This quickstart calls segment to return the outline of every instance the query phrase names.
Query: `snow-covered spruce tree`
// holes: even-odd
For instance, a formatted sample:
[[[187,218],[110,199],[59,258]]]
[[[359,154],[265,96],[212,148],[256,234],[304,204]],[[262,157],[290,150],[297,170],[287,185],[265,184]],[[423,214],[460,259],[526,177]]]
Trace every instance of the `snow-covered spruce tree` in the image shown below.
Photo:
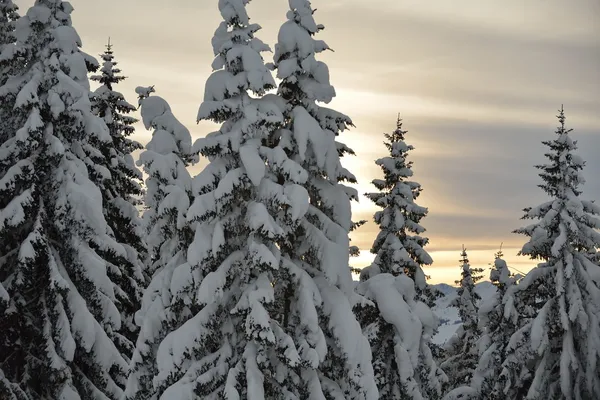
[[[425,231],[419,224],[419,220],[426,215],[428,209],[418,206],[414,201],[420,191],[420,184],[405,180],[412,175],[411,163],[406,160],[407,153],[414,148],[404,142],[406,131],[402,130],[402,120],[398,118],[396,128],[391,134],[384,134],[387,140],[385,144],[391,155],[376,161],[384,172],[384,179],[377,179],[372,182],[380,192],[366,194],[370,199],[384,209],[376,212],[374,218],[380,229],[371,250],[376,256],[374,262],[362,271],[358,291],[374,302],[375,307],[361,307],[357,313],[371,344],[375,374],[381,398],[386,399],[404,399],[439,398],[446,377],[436,364],[430,350],[431,338],[437,326],[436,318],[426,304],[415,300],[415,288],[420,288],[420,295],[427,289],[421,265],[432,263],[432,259],[423,248],[428,240],[417,235]],[[406,279],[412,280],[415,284],[407,284]],[[418,296],[420,301],[425,297]]]
[[[448,341],[445,346],[445,359],[441,366],[448,376],[448,385],[450,389],[465,385],[469,385],[478,360],[477,342],[482,334],[478,324],[478,303],[481,298],[475,290],[475,283],[481,279],[482,268],[471,268],[464,246],[461,255],[461,279],[454,282],[459,285],[457,298],[453,301],[452,305],[457,307],[462,323],[453,336]]]
[[[360,327],[350,309],[361,299],[355,296],[348,266],[349,232],[362,223],[352,221],[349,201],[359,199],[356,190],[345,185],[345,182],[355,183],[356,179],[352,173],[342,167],[340,157],[355,154],[349,147],[337,140],[339,134],[354,125],[347,115],[321,105],[331,101],[336,94],[330,81],[327,64],[316,59],[317,54],[330,48],[326,43],[313,37],[325,27],[315,22],[310,2],[305,0],[291,0],[286,22],[280,28],[274,56],[274,66],[281,81],[277,94],[285,100],[284,127],[273,135],[272,140],[284,149],[289,158],[301,165],[308,175],[305,186],[310,203],[306,214],[299,227],[289,234],[282,248],[285,255],[309,274],[318,287],[322,303],[317,302],[319,328],[325,336],[328,347],[326,357],[319,366],[319,378],[323,392],[328,396],[342,396],[349,399],[377,397],[367,340],[361,336]],[[292,282],[276,286],[276,298],[284,298],[286,313],[294,312],[286,323],[297,325],[296,330],[304,330],[301,304],[306,295],[299,290],[298,285],[304,286],[302,275],[292,274]]]
[[[348,261],[348,231],[336,226],[314,206],[310,206],[306,185],[308,174],[299,164],[288,157],[279,139],[285,105],[277,96],[264,94],[275,84],[260,55],[268,47],[253,36],[260,26],[250,23],[242,0],[220,1],[220,10],[224,20],[215,33],[213,44],[216,59],[213,66],[216,70],[207,81],[204,101],[200,108],[199,119],[209,119],[222,124],[221,129],[200,140],[194,146],[212,162],[193,181],[195,200],[188,213],[188,220],[197,221],[195,239],[188,251],[189,266],[180,266],[175,273],[179,278],[170,290],[187,294],[203,307],[182,326],[167,336],[158,349],[159,375],[155,378],[163,399],[196,396],[203,398],[271,399],[320,398],[377,399],[377,392],[372,377],[370,353],[345,293],[332,283],[344,280],[345,289],[352,292]],[[334,148],[326,154],[338,161],[332,134],[329,139],[316,122],[308,126],[296,122],[299,137],[307,137],[309,128],[324,137],[318,150]],[[327,235],[316,227],[329,222]],[[188,282],[201,282],[199,289]]]
[[[2,254],[0,260],[0,281],[4,290],[0,295],[10,308],[0,310],[2,338],[0,351],[1,387],[11,390],[0,394],[1,398],[34,399],[120,399],[128,365],[114,343],[122,324],[115,292],[119,289],[106,273],[110,263],[101,256],[108,253],[125,258],[127,252],[112,236],[102,213],[102,198],[99,188],[89,180],[82,146],[94,141],[109,142],[110,135],[104,122],[92,114],[87,69],[89,57],[80,51],[81,41],[71,24],[71,4],[58,0],[38,0],[16,24],[16,42],[8,54],[26,58],[21,69],[0,90],[0,95],[17,92],[13,112],[24,125],[15,127],[16,133],[0,146],[0,235]]]
[[[18,6],[11,0],[0,0],[0,55],[6,47],[13,47],[8,45],[10,45],[16,42],[15,31],[15,24],[19,17]],[[1,67],[0,72],[3,72],[0,76],[0,84],[3,85],[9,77],[9,71],[5,70],[3,63],[9,60],[9,54],[5,54],[5,57],[0,57],[0,65]]]
[[[556,131],[557,139],[542,142],[550,149],[546,155],[548,163],[537,166],[543,182],[540,186],[552,199],[536,207],[525,209],[524,219],[537,219],[535,223],[514,231],[530,238],[519,253],[544,261],[535,268],[515,287],[515,298],[536,311],[533,320],[524,326],[527,341],[521,340],[520,344],[533,351],[533,359],[520,358],[521,363],[530,362],[531,375],[522,382],[510,382],[511,386],[521,386],[529,399],[587,399],[600,398],[600,289],[593,279],[599,272],[599,266],[589,260],[589,251],[600,245],[600,218],[600,207],[592,202],[580,199],[580,185],[584,182],[581,172],[585,162],[573,152],[578,148],[570,135],[571,129],[565,129],[565,113],[562,108],[557,116],[560,124]]]
[[[130,372],[125,393],[127,399],[145,400],[158,399],[158,391],[152,382],[158,372],[157,350],[160,343],[170,331],[180,325],[178,321],[189,318],[191,304],[171,290],[175,269],[186,262],[187,249],[193,237],[193,230],[186,220],[186,213],[190,205],[192,181],[186,168],[193,159],[191,155],[191,134],[174,116],[167,102],[159,96],[152,96],[153,88],[137,87],[142,118],[146,129],[154,129],[152,138],[140,156],[139,163],[147,174],[145,201],[147,208],[145,215],[151,256],[147,260],[153,264],[147,268],[152,272],[152,279],[144,293],[141,309],[136,315],[136,322],[141,328],[130,366]]]
[[[504,388],[504,378],[501,373],[505,359],[505,352],[512,334],[516,331],[516,327],[511,319],[504,317],[504,301],[507,291],[511,289],[515,283],[515,277],[511,274],[506,262],[503,258],[503,254],[501,250],[496,255],[490,274],[490,280],[496,288],[496,293],[489,299],[480,305],[478,326],[482,334],[477,344],[479,356],[478,364],[472,378],[471,385],[482,399],[499,400],[505,399]]]
[[[185,210],[188,206],[173,211],[170,206],[165,209],[164,200],[168,198],[167,202],[172,202],[174,198],[184,199],[183,192],[191,196],[191,178],[186,168],[194,163],[197,158],[192,152],[191,136],[188,129],[174,116],[168,103],[162,98],[158,96],[150,96],[154,91],[154,87],[137,87],[136,91],[139,97],[139,105],[141,109],[143,122],[146,129],[154,129],[152,140],[146,146],[146,150],[140,156],[138,163],[150,177],[146,181],[146,189],[144,202],[146,209],[143,216],[143,224],[146,230],[147,253],[148,253],[145,270],[147,277],[151,278],[157,270],[165,266],[183,245],[177,230],[183,228],[188,229],[185,223]],[[170,194],[173,189],[178,194]]]
[[[370,276],[367,280],[360,283],[357,289],[359,293],[373,302],[374,306],[357,307],[357,312],[371,345],[373,356],[373,365],[375,376],[381,399],[437,399],[441,397],[443,384],[446,380],[444,373],[436,364],[430,348],[430,342],[437,324],[437,320],[431,309],[416,296],[414,281],[402,272],[396,275],[383,271]]]
[[[532,322],[539,310],[539,304],[535,293],[522,294],[518,292],[519,276],[515,276],[515,284],[508,285],[502,300],[503,318],[501,327],[505,330],[504,334],[509,338],[502,355],[500,373],[496,378],[496,382],[491,390],[490,398],[509,399],[525,399],[532,377],[532,369],[535,364],[536,352],[530,345],[531,330]],[[478,388],[479,381],[475,379],[473,387]],[[483,347],[479,346],[480,356]],[[484,382],[483,390],[487,389]]]
[[[14,58],[8,53],[1,54],[6,47],[14,48],[11,44],[15,42],[16,38],[14,34],[16,21],[19,17],[18,8],[11,0],[0,0],[0,123],[0,145],[15,134],[15,125],[12,120],[15,93],[7,90],[5,86],[15,66],[10,64],[15,62]],[[16,335],[18,331],[11,324],[16,323],[17,314],[15,308],[11,307],[10,296],[3,286],[3,280],[0,273],[0,330],[3,332],[0,336],[0,350],[11,351],[14,341],[18,340]],[[11,382],[5,377],[0,364],[0,399],[27,399],[25,395],[16,383]],[[12,245],[6,240],[0,239],[0,272],[5,254],[11,251]],[[5,175],[9,166],[0,162],[0,180]],[[4,205],[6,203],[0,200],[0,204]]]
[[[384,210],[376,212],[374,217],[375,221],[381,228],[371,250],[376,256],[374,263],[368,271],[375,272],[381,269],[381,265],[386,265],[387,272],[396,274],[403,272],[415,281],[415,286],[420,298],[432,308],[436,297],[434,290],[428,287],[422,266],[432,264],[433,260],[424,248],[429,239],[420,235],[426,231],[420,224],[421,219],[427,215],[427,208],[417,205],[415,201],[418,197],[422,190],[420,183],[408,180],[413,176],[412,168],[413,162],[407,160],[409,152],[415,148],[405,142],[405,135],[407,131],[402,129],[402,120],[398,116],[396,128],[391,134],[385,133],[386,142],[383,143],[391,154],[374,162],[381,167],[384,174],[384,179],[375,179],[372,183],[380,191],[373,193],[366,193],[367,197]]]
[[[122,354],[129,358],[132,353],[139,330],[134,321],[134,314],[139,309],[144,286],[143,265],[142,261],[146,253],[143,230],[137,207],[142,192],[141,185],[142,173],[134,164],[132,152],[141,148],[140,144],[127,138],[134,132],[133,124],[138,120],[127,115],[137,109],[123,98],[122,94],[114,90],[114,86],[126,77],[120,76],[110,43],[101,58],[103,62],[99,75],[93,75],[90,79],[101,84],[92,95],[92,112],[105,121],[111,137],[111,141],[90,140],[89,144],[82,146],[87,156],[88,172],[92,181],[99,187],[102,195],[103,213],[113,236],[126,249],[126,257],[122,257],[110,252],[102,256],[111,263],[107,270],[109,278],[120,288],[115,291],[117,306],[121,314],[122,323],[120,332],[121,336],[118,346]]]
[[[18,8],[11,0],[0,0],[0,87],[3,87],[16,69],[23,65],[10,53],[15,47],[11,45],[16,41],[15,32],[15,24],[19,17]],[[16,95],[7,88],[3,88],[1,95],[3,101],[0,104],[0,143],[2,143],[15,133],[14,125],[15,126],[12,109]],[[7,47],[7,52],[2,54]]]
[[[20,16],[18,12],[18,6],[11,0],[0,0],[0,55],[6,47],[16,42],[15,29],[15,25]],[[8,76],[3,72],[0,82],[3,85],[8,77]],[[0,62],[5,61],[8,54],[5,54],[5,57],[0,58]]]

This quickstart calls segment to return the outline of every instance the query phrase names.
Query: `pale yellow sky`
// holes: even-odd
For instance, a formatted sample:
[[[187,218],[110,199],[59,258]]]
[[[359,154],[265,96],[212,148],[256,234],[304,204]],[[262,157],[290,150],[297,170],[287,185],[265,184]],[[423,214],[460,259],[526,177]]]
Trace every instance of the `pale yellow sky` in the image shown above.
[[[357,156],[344,162],[358,176],[360,193],[372,190],[369,181],[381,175],[373,160],[385,154],[382,133],[394,129],[396,114],[401,112],[408,130],[407,141],[417,147],[413,154],[415,178],[424,189],[420,202],[431,210],[423,225],[427,228],[434,265],[426,270],[435,282],[451,282],[459,276],[458,261],[462,243],[468,248],[472,265],[486,267],[502,241],[508,264],[525,271],[532,263],[515,255],[526,238],[509,233],[520,225],[521,209],[544,200],[534,165],[542,161],[544,149],[540,142],[553,136],[556,109],[564,102],[568,120],[580,145],[580,153],[587,161],[584,197],[600,200],[600,160],[596,154],[600,144],[600,4],[599,0],[502,0],[372,0],[312,0],[317,21],[327,28],[318,35],[336,51],[321,55],[328,65],[338,96],[331,105],[352,117],[357,127],[341,139],[357,151]],[[213,56],[210,41],[220,19],[216,0],[72,0],[74,25],[84,42],[84,50],[95,55],[102,52],[108,36],[112,37],[117,58],[128,79],[119,88],[131,102],[135,102],[134,88],[139,85],[155,85],[158,94],[166,98],[179,118],[197,139],[215,128],[209,123],[194,124]],[[289,3],[285,0],[253,0],[248,7],[250,19],[264,27],[256,36],[273,47]],[[369,249],[377,229],[371,222],[354,234],[354,243],[364,249],[360,258],[352,261],[356,266],[370,263]],[[354,208],[357,218],[371,219],[374,209],[365,198]],[[135,138],[146,143],[151,135],[140,127]],[[16,0],[23,13],[34,1]]]

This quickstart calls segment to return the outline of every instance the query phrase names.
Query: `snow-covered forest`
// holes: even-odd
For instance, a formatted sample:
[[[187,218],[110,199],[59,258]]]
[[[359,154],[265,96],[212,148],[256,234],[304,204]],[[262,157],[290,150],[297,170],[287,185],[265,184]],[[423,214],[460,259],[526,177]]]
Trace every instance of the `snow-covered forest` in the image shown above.
[[[582,194],[584,160],[578,155],[577,133],[570,128],[560,103],[554,132],[547,132],[545,162],[536,166],[546,203],[524,205],[523,226],[514,228],[524,239],[520,253],[538,264],[525,275],[507,265],[501,248],[491,260],[491,272],[470,263],[467,248],[456,249],[456,289],[429,283],[427,269],[434,261],[427,249],[427,208],[418,203],[423,188],[413,174],[411,137],[400,116],[390,121],[390,130],[381,137],[388,152],[372,162],[382,170],[366,196],[378,210],[372,217],[379,231],[372,239],[373,264],[358,271],[350,266],[359,249],[349,237],[366,222],[353,217],[352,203],[358,200],[357,179],[343,159],[357,153],[343,142],[345,133],[354,126],[351,117],[328,106],[337,94],[329,78],[337,73],[322,61],[320,52],[329,51],[315,7],[307,0],[290,0],[275,43],[262,42],[260,22],[249,17],[248,0],[214,0],[221,16],[209,38],[215,56],[195,121],[212,121],[218,128],[193,142],[187,121],[179,120],[157,86],[139,86],[134,93],[121,92],[118,85],[126,78],[119,66],[118,49],[109,42],[99,58],[85,52],[73,21],[77,15],[69,1],[36,0],[30,8],[20,9],[10,0],[0,0],[0,400],[317,400],[600,399],[600,206]],[[152,134],[145,146],[132,139],[138,121]],[[206,165],[195,175],[189,168],[202,162]]]

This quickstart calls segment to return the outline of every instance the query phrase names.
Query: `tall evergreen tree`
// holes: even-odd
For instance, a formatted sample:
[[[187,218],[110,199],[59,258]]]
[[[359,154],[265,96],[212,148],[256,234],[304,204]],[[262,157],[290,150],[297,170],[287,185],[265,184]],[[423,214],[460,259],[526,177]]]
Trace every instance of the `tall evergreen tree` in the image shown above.
[[[482,334],[478,324],[478,303],[481,298],[475,290],[475,284],[482,276],[483,269],[470,267],[466,250],[464,246],[461,255],[461,279],[454,283],[459,284],[458,296],[452,303],[458,310],[462,323],[453,336],[446,344],[445,359],[441,366],[448,376],[448,387],[453,388],[465,385],[469,385],[478,360],[477,342]]]
[[[378,394],[369,372],[370,358],[367,344],[354,317],[346,294],[332,283],[344,284],[348,294],[352,292],[348,261],[348,233],[351,223],[348,212],[345,229],[338,227],[309,202],[309,192],[305,187],[309,173],[287,155],[280,138],[286,105],[278,96],[264,94],[276,85],[260,54],[269,48],[253,35],[261,27],[250,23],[243,0],[227,0],[219,3],[223,20],[213,39],[216,70],[208,80],[198,119],[209,119],[222,124],[220,130],[200,139],[194,147],[212,162],[194,179],[193,192],[195,199],[187,215],[188,221],[197,222],[194,241],[188,250],[187,262],[176,269],[177,282],[171,284],[171,290],[195,300],[202,308],[163,340],[158,351],[158,391],[165,398],[196,396],[206,399],[226,398],[253,399],[329,398],[376,399]],[[339,161],[333,133],[328,134],[305,112],[295,126],[297,137],[322,136],[317,149],[333,168],[338,168]],[[330,228],[326,234],[317,228],[325,224]],[[297,247],[301,233],[305,248]],[[305,138],[303,155],[308,152]],[[296,251],[306,254],[302,259]]]
[[[112,51],[112,47],[109,42],[106,51],[101,55],[102,63],[99,75],[93,75],[90,79],[101,84],[92,95],[92,112],[105,121],[112,139],[108,142],[98,141],[85,148],[88,158],[88,171],[92,180],[101,190],[104,216],[117,242],[125,248],[127,256],[121,257],[108,252],[104,257],[112,263],[107,270],[109,277],[119,289],[115,291],[117,306],[121,314],[122,325],[120,332],[122,336],[119,345],[120,352],[130,358],[140,329],[134,324],[134,314],[139,309],[144,286],[143,265],[142,260],[146,253],[142,226],[137,207],[142,191],[140,183],[142,176],[141,171],[135,166],[132,155],[134,151],[143,148],[140,144],[128,138],[134,131],[133,124],[138,120],[127,115],[137,109],[128,103],[122,94],[114,90],[114,86],[126,78],[120,74]]]
[[[3,100],[0,104],[0,143],[2,143],[14,134],[16,130],[14,128],[16,124],[14,118],[14,114],[12,108],[17,93],[4,86],[11,77],[15,70],[22,66],[22,62],[10,53],[16,48],[12,44],[16,42],[15,31],[15,24],[19,17],[18,8],[11,0],[0,0],[0,86],[3,90],[0,94]]]
[[[495,294],[479,307],[479,329],[482,333],[477,345],[478,347],[479,359],[477,367],[474,373],[471,386],[476,390],[480,399],[500,400],[505,399],[504,388],[506,381],[502,374],[502,365],[505,360],[505,350],[508,345],[511,335],[515,332],[516,328],[512,320],[505,317],[505,303],[506,293],[515,285],[515,278],[511,273],[503,256],[501,249],[495,256],[495,260],[490,273],[490,280],[496,288]]]
[[[171,330],[179,326],[178,321],[189,318],[190,299],[185,299],[172,289],[171,283],[178,278],[174,274],[175,269],[186,262],[187,247],[193,238],[193,231],[190,224],[186,223],[186,215],[191,199],[192,180],[186,168],[193,159],[191,155],[191,134],[174,116],[167,102],[159,96],[150,96],[154,91],[153,87],[146,88],[138,87],[139,102],[143,123],[147,129],[154,129],[152,138],[140,156],[139,163],[147,174],[145,201],[148,208],[145,214],[151,255],[147,260],[152,263],[147,270],[152,272],[152,279],[144,293],[141,309],[136,316],[136,322],[141,328],[130,366],[130,372],[125,393],[126,399],[145,400],[159,399],[159,393],[153,382],[154,377],[158,375],[158,364],[157,353],[159,344]]]
[[[18,6],[11,0],[0,0],[0,55],[6,47],[13,49],[14,47],[10,45],[16,42],[15,29],[15,25],[20,16],[18,12]],[[4,85],[8,79],[10,71],[6,69],[6,62],[10,60],[11,58],[9,53],[5,53],[4,56],[0,57],[0,85]]]
[[[220,10],[224,20],[215,33],[213,44],[216,57],[213,67],[217,69],[206,82],[204,101],[199,112],[198,119],[211,119],[222,124],[221,129],[198,141],[196,148],[212,161],[194,181],[195,201],[189,211],[188,220],[198,221],[193,243],[188,250],[187,260],[175,268],[171,282],[167,282],[176,298],[186,295],[203,306],[200,310],[185,316],[187,322],[181,326],[171,326],[171,332],[160,344],[158,351],[157,395],[166,398],[197,396],[207,399],[224,397],[239,398],[274,398],[283,392],[276,378],[277,359],[285,357],[275,339],[284,339],[283,333],[269,314],[273,301],[273,272],[279,264],[275,241],[282,233],[282,228],[275,223],[274,214],[281,209],[281,200],[273,190],[278,188],[270,177],[272,166],[262,159],[269,149],[261,147],[269,132],[281,124],[281,113],[275,104],[261,96],[276,85],[264,64],[260,52],[269,48],[253,36],[260,26],[250,23],[242,0],[220,2]]]
[[[18,8],[11,0],[0,0],[0,144],[2,144],[16,133],[16,124],[13,108],[18,91],[18,87],[6,84],[15,70],[23,65],[8,52],[15,50],[15,25],[19,17]],[[11,349],[14,341],[18,339],[18,331],[13,324],[17,323],[17,310],[12,307],[9,294],[3,286],[2,274],[0,276],[0,332],[0,350]],[[0,363],[0,398],[14,400],[27,399],[26,395],[17,383],[9,381],[2,370],[2,366]],[[6,255],[11,251],[14,245],[7,240],[0,237],[0,273]],[[0,181],[10,166],[5,163],[0,163]],[[0,199],[0,205],[4,206],[5,202]]]
[[[406,143],[405,138],[407,131],[402,129],[402,120],[398,117],[395,131],[390,134],[383,134],[387,140],[384,144],[391,155],[376,160],[376,164],[380,166],[384,173],[384,179],[375,179],[372,183],[380,191],[373,193],[366,193],[367,197],[384,210],[376,212],[374,220],[380,226],[380,230],[371,250],[376,256],[374,263],[366,272],[372,273],[381,271],[382,266],[389,273],[397,274],[403,272],[415,281],[415,286],[421,298],[432,308],[436,297],[433,290],[427,286],[426,279],[422,266],[432,264],[433,260],[424,248],[429,239],[420,235],[425,232],[425,228],[420,225],[420,221],[427,215],[427,208],[420,206],[415,202],[422,190],[420,183],[409,180],[413,175],[412,166],[414,162],[406,160],[410,151],[414,150],[413,146]]]
[[[516,286],[515,296],[524,306],[535,310],[534,315],[510,341],[517,343],[514,348],[529,346],[530,358],[522,357],[514,361],[529,368],[531,375],[520,374],[511,386],[522,387],[527,399],[585,399],[600,398],[600,289],[592,276],[597,276],[600,267],[589,260],[589,252],[600,244],[600,218],[600,207],[592,202],[582,200],[580,186],[584,181],[581,171],[586,163],[574,153],[577,147],[570,134],[572,130],[565,127],[565,115],[562,107],[557,117],[559,121],[556,139],[542,142],[550,149],[546,154],[548,163],[537,166],[543,182],[540,186],[552,199],[536,207],[525,209],[524,219],[539,220],[514,232],[528,236],[529,240],[523,247],[520,253],[544,261],[535,268]]]
[[[148,252],[145,270],[146,276],[152,278],[156,271],[164,267],[178,251],[184,247],[180,229],[188,229],[184,223],[185,207],[179,210],[173,215],[163,203],[168,198],[170,202],[173,197],[184,198],[184,194],[191,195],[191,177],[185,170],[198,159],[192,152],[191,137],[189,131],[173,114],[169,105],[163,98],[156,96],[150,96],[154,91],[154,87],[139,87],[135,89],[139,96],[139,103],[142,113],[142,118],[146,129],[155,129],[152,141],[146,145],[146,151],[142,153],[138,162],[149,176],[146,182],[146,190],[144,203],[146,208],[143,218],[146,232],[147,252]],[[176,195],[169,196],[172,190],[177,191]]]
[[[353,222],[351,216],[350,201],[359,199],[356,190],[347,186],[345,182],[356,183],[355,175],[341,166],[340,157],[355,154],[348,146],[338,140],[340,133],[353,126],[350,117],[323,105],[336,97],[335,89],[330,83],[328,66],[317,58],[317,54],[330,48],[325,42],[313,37],[325,28],[315,21],[310,2],[305,0],[289,1],[290,9],[287,14],[287,20],[280,28],[274,56],[274,66],[281,81],[277,94],[285,101],[283,129],[275,132],[269,140],[285,150],[289,158],[299,164],[307,172],[307,181],[302,184],[308,194],[309,207],[299,226],[290,230],[281,246],[282,253],[305,272],[300,274],[291,270],[291,276],[276,287],[276,298],[283,300],[284,319],[289,329],[306,332],[307,339],[296,333],[297,340],[313,342],[315,333],[325,336],[328,349],[323,361],[319,364],[317,373],[320,385],[313,390],[322,390],[325,396],[340,396],[349,399],[377,397],[367,340],[361,336],[360,328],[350,308],[361,299],[356,298],[348,266],[349,232],[363,223]],[[305,298],[312,298],[318,317],[318,327],[308,319],[303,306]],[[305,273],[312,278],[320,296],[310,295],[310,281],[305,281]],[[350,345],[348,337],[356,344]]]
[[[415,288],[422,295],[426,292],[426,284],[421,265],[432,263],[432,259],[423,247],[429,240],[418,235],[426,230],[418,223],[427,213],[427,209],[416,204],[415,200],[421,189],[418,183],[406,180],[412,176],[412,162],[407,161],[408,152],[414,148],[405,142],[406,131],[402,129],[402,120],[398,118],[395,130],[390,134],[385,134],[386,140],[385,144],[391,155],[375,161],[384,171],[384,179],[377,179],[372,182],[380,192],[366,194],[369,199],[384,210],[377,211],[374,218],[380,229],[371,250],[376,256],[371,266],[362,269],[358,291],[374,302],[375,307],[361,307],[357,313],[371,343],[374,361],[375,376],[382,399],[406,399],[439,398],[446,376],[436,364],[430,349],[432,337],[437,326],[436,318],[426,304],[421,302],[426,296],[415,296]]]
[[[16,93],[12,111],[23,124],[15,127],[16,133],[5,141],[0,148],[0,236],[2,253],[0,259],[0,281],[4,290],[1,294],[0,323],[3,339],[0,343],[1,391],[1,398],[34,399],[117,399],[121,397],[127,365],[115,344],[122,323],[115,292],[120,289],[107,273],[111,263],[102,256],[109,253],[124,258],[127,252],[112,236],[102,213],[102,197],[99,189],[88,177],[84,148],[111,140],[106,124],[91,112],[89,84],[87,74],[90,57],[80,51],[81,41],[71,23],[71,4],[58,0],[38,0],[17,23],[17,41],[2,53],[20,59],[21,66],[0,90],[0,103]]]

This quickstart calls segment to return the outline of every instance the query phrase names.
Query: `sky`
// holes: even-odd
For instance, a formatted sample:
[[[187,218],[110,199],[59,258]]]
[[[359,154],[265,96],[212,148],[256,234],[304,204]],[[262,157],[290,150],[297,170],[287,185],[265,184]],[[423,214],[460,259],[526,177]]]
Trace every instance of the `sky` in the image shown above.
[[[596,0],[516,0],[492,1],[470,0],[344,0],[313,0],[316,21],[326,26],[318,38],[326,41],[335,52],[321,53],[319,59],[327,63],[338,96],[329,106],[349,115],[357,127],[339,137],[358,153],[343,163],[359,178],[359,193],[373,191],[370,181],[383,175],[373,160],[386,155],[382,134],[394,129],[398,112],[403,118],[407,142],[413,145],[414,179],[424,188],[418,203],[429,208],[429,214],[422,222],[431,243],[427,248],[435,262],[425,270],[433,282],[452,282],[459,277],[459,253],[463,245],[467,248],[472,266],[487,268],[502,242],[506,260],[512,268],[526,273],[535,263],[516,254],[527,238],[510,233],[529,221],[521,221],[522,209],[545,200],[534,165],[544,161],[542,140],[553,139],[558,109],[564,104],[568,126],[579,145],[579,153],[585,160],[583,198],[600,200],[600,33],[600,2]],[[176,116],[190,129],[194,140],[218,128],[209,122],[195,123],[213,57],[210,39],[221,20],[215,0],[73,0],[73,24],[82,38],[84,51],[94,55],[101,54],[110,35],[121,68],[129,78],[119,88],[131,102],[135,102],[134,87],[155,85],[156,93],[169,101]],[[264,27],[256,35],[273,48],[289,3],[285,0],[253,0],[247,7],[252,21]],[[353,234],[353,243],[362,249],[361,256],[350,261],[355,266],[369,265],[373,256],[368,252],[378,228],[371,221]],[[364,197],[353,208],[355,219],[371,219],[376,208]],[[145,144],[152,134],[139,125],[135,138]],[[23,14],[34,0],[16,0]],[[190,170],[196,174],[205,164],[201,163]],[[266,63],[272,61],[272,53],[264,53]]]

